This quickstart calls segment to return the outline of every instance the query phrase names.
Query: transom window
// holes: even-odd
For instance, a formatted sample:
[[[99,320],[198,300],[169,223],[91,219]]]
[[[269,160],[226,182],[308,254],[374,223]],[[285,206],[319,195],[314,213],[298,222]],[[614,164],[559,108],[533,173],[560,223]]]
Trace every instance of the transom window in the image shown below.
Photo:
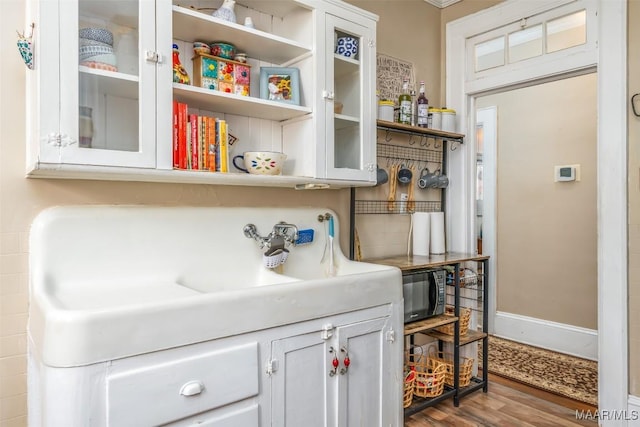
[[[573,3],[564,7],[566,11],[554,10],[530,17],[524,18],[510,24],[480,35],[467,39],[467,47],[474,59],[471,70],[466,70],[474,75],[492,70],[497,72],[514,64],[521,64],[527,60],[542,59],[548,55],[586,46],[588,42],[588,9],[583,6]]]

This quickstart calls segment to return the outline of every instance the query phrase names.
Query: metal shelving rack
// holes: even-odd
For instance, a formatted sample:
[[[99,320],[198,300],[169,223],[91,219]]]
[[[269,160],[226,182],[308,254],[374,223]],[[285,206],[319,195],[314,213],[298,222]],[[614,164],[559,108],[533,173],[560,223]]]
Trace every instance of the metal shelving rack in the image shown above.
[[[488,257],[474,254],[447,254],[419,260],[414,257],[408,261],[405,256],[401,257],[367,261],[396,266],[404,271],[445,266],[453,266],[453,281],[447,285],[447,290],[453,292],[454,316],[444,315],[405,325],[404,336],[412,336],[418,333],[427,334],[438,339],[438,346],[441,351],[445,342],[453,343],[454,387],[447,387],[442,395],[428,399],[416,398],[415,402],[403,411],[406,417],[449,398],[453,398],[454,405],[458,407],[460,398],[479,389],[488,392],[488,336],[487,332],[488,318]],[[397,161],[409,160],[440,164],[441,170],[446,171],[448,150],[455,151],[464,141],[464,135],[460,134],[378,120],[376,129],[386,131],[385,138],[377,143],[377,156]],[[461,265],[468,262],[475,262],[477,266],[475,287],[478,305],[482,308],[476,308],[476,314],[481,311],[482,319],[481,331],[470,330],[461,338],[459,321],[461,301],[459,276]],[[357,200],[355,188],[351,188],[350,209],[350,257],[354,260],[355,246],[355,216],[362,214],[400,214],[399,203],[391,208],[387,200]],[[468,386],[459,387],[460,347],[478,341],[482,342],[482,353],[483,357],[481,377],[473,376]],[[446,190],[442,189],[440,201],[415,201],[414,212],[443,212],[446,205]],[[392,132],[409,135],[408,146],[398,146],[390,144]],[[452,323],[454,327],[454,335],[446,335],[433,330],[437,327]]]
[[[425,334],[437,339],[439,350],[442,351],[444,341],[453,344],[454,379],[453,387],[449,387],[438,397],[426,399],[416,398],[414,403],[403,411],[406,417],[431,407],[448,398],[453,397],[454,406],[458,407],[461,398],[481,388],[485,394],[488,390],[488,335],[487,331],[488,317],[488,256],[480,256],[472,257],[462,262],[477,262],[476,282],[467,289],[477,289],[479,306],[476,310],[482,315],[482,321],[481,330],[475,330],[470,328],[466,334],[461,336],[459,327],[460,307],[460,289],[468,286],[462,286],[459,277],[461,262],[450,263],[453,267],[453,280],[447,284],[448,292],[453,292],[454,302],[454,316],[439,316],[425,321],[406,324],[404,333],[409,336],[418,333]],[[478,341],[482,341],[482,375],[472,377],[469,385],[461,387],[459,383],[460,357],[460,347]],[[454,323],[454,335],[449,335],[433,329],[448,323]]]

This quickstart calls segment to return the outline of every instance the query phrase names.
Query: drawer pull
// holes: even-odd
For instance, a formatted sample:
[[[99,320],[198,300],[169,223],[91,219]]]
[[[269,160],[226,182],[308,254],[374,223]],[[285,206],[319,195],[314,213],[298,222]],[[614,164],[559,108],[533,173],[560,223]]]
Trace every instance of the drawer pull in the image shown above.
[[[204,385],[202,382],[198,381],[192,381],[183,385],[180,391],[180,394],[186,396],[192,396],[200,394],[204,389]]]

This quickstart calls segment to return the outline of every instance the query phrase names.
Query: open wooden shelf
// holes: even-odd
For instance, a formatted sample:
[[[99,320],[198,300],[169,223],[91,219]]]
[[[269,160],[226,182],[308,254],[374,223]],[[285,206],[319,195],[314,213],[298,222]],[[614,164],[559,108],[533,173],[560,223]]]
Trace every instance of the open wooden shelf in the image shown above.
[[[439,315],[430,318],[410,323],[406,323],[404,327],[404,335],[408,335],[421,332],[425,332],[437,327],[446,325],[455,322],[458,318],[458,317],[446,315]]]
[[[466,335],[461,335],[459,341],[459,345],[464,345],[476,341],[481,340],[489,335],[486,333],[469,330]],[[432,331],[426,331],[425,334],[438,339],[444,342],[453,343],[454,341],[454,336],[431,330]]]

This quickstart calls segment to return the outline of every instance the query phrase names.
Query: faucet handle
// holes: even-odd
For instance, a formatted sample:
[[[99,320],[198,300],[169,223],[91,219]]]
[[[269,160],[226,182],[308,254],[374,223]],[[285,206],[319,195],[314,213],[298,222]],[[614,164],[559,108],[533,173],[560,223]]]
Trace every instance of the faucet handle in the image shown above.
[[[257,230],[255,225],[253,224],[246,224],[243,228],[243,232],[246,238],[255,238],[256,235],[257,237]]]
[[[298,238],[298,228],[294,224],[290,224],[282,221],[274,225],[273,230],[273,234],[280,236],[284,238],[285,242],[291,245],[295,245],[295,243]],[[287,233],[288,230],[292,230],[292,233]]]

